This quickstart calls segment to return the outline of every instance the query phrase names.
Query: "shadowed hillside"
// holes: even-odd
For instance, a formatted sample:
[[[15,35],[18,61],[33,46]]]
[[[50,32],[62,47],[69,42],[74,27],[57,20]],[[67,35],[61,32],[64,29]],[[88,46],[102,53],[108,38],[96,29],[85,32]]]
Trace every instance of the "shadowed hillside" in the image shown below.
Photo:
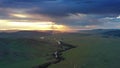
[[[49,42],[46,40],[35,39],[21,38],[9,39],[11,38],[0,38],[0,68],[9,68],[6,66],[11,66],[11,68],[18,68],[20,66],[23,68],[29,68],[29,65],[31,68],[33,64],[34,67],[34,63],[37,64],[43,63],[47,61],[48,58],[49,60],[51,56],[51,60],[52,58],[51,54],[55,51],[57,50],[57,44],[54,42]],[[16,64],[12,66],[11,65],[15,63],[19,63],[17,64]],[[27,62],[28,60],[29,62],[29,63]],[[36,61],[33,60],[38,60]],[[25,66],[23,65],[26,64]]]

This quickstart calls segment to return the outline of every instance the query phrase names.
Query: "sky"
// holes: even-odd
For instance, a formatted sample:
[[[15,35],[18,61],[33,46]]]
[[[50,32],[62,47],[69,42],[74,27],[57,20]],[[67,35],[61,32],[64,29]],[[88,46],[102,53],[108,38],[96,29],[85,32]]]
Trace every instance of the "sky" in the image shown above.
[[[70,30],[78,30],[95,29],[120,29],[120,0],[0,0],[0,30],[49,30],[53,29],[51,24],[55,24],[54,29],[59,30],[65,31]]]

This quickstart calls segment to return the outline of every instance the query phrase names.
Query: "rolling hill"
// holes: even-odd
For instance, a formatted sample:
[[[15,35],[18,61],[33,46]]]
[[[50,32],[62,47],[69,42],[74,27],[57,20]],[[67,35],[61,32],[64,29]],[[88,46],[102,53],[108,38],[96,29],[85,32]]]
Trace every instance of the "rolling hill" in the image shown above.
[[[42,64],[48,61],[53,59],[51,55],[54,52],[58,49],[56,42],[53,42],[45,40],[37,39],[21,38],[13,38],[15,39],[7,38],[0,38],[0,68],[32,68],[34,66]]]

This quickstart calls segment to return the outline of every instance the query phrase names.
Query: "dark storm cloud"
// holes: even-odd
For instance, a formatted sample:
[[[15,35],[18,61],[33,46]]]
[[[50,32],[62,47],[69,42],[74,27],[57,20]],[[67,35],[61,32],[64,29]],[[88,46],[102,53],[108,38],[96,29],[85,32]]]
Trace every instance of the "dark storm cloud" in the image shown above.
[[[56,18],[55,21],[56,22],[62,24],[68,25],[71,26],[71,25],[74,26],[85,26],[90,25],[88,26],[96,25],[100,25],[104,23],[103,21],[102,23],[100,19],[105,17],[102,15],[95,15],[81,14],[71,14],[68,16],[60,18]]]
[[[0,2],[36,2],[49,1],[57,1],[55,0],[0,0]]]
[[[37,5],[41,7],[39,8],[42,8],[42,10],[38,8],[37,10],[30,11],[33,13],[38,13],[38,14],[40,13],[52,16],[65,16],[69,14],[81,13],[88,14],[104,14],[108,15],[113,14],[119,14],[120,12],[120,7],[119,9],[120,3],[119,5],[120,1],[118,0],[96,0],[98,1],[92,0],[68,0],[70,1],[66,0],[61,1],[63,2],[53,3],[48,3],[50,2],[46,3],[42,3],[41,5]]]
[[[3,7],[16,8],[20,7],[18,8],[29,8],[36,7],[39,9],[29,11],[29,12],[34,13],[43,14],[53,16],[65,16],[71,13],[72,14],[78,13],[93,14],[119,14],[120,12],[120,7],[119,9],[120,3],[119,5],[120,1],[120,0],[0,0],[2,2],[1,6]],[[42,11],[41,9],[42,7]]]

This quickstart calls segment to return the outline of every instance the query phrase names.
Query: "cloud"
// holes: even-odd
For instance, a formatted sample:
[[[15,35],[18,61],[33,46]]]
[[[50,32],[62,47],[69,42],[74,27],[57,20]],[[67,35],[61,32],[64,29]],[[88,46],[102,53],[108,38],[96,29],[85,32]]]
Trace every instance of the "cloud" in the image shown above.
[[[115,18],[120,19],[120,15],[117,17]]]
[[[58,23],[67,25],[72,26],[81,26],[94,25],[100,25],[104,23],[105,22],[103,22],[100,20],[99,19],[103,18],[102,14],[101,16],[96,15],[92,15],[88,14],[90,15],[86,14],[81,14],[77,13],[79,14],[71,14],[68,16],[60,18],[56,18],[55,21],[56,22]]]
[[[1,6],[3,7],[16,8],[27,8],[25,9],[30,8],[37,7],[37,9],[29,11],[29,12],[34,13],[43,14],[53,16],[65,16],[71,14],[79,13],[90,14],[119,14],[120,12],[119,13],[120,9],[119,10],[120,3],[119,5],[120,1],[118,0],[96,0],[98,1],[94,0],[3,0],[0,2],[2,2]]]
[[[33,22],[36,21],[51,21],[55,22],[59,24],[63,24],[65,25],[77,27],[78,26],[84,26],[82,27],[91,26],[104,26],[102,25],[113,26],[110,24],[106,24],[106,22],[119,22],[120,8],[119,9],[120,4],[120,0],[0,0],[0,19],[8,19],[18,21],[23,21],[28,20]],[[29,16],[24,18],[16,17],[13,15],[10,14],[20,14],[19,16],[24,14],[27,15]]]

